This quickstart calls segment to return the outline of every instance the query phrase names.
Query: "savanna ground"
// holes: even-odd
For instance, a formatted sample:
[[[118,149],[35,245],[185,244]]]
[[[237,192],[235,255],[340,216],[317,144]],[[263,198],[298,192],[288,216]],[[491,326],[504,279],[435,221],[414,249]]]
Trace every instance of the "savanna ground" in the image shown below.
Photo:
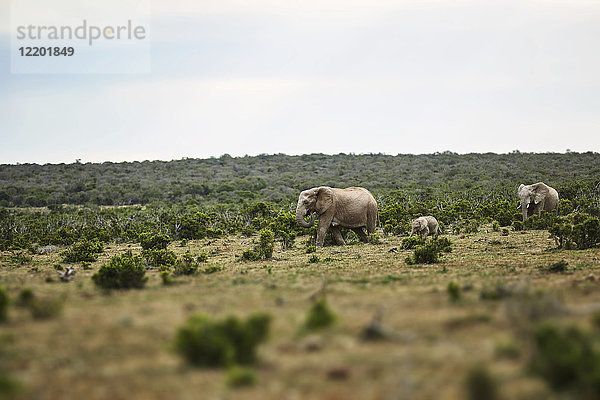
[[[149,270],[145,289],[104,292],[94,286],[90,276],[112,256],[130,249],[139,253],[139,245],[109,245],[88,270],[76,264],[77,274],[72,282],[60,282],[53,266],[62,260],[58,252],[36,256],[20,265],[9,251],[0,255],[0,281],[14,300],[23,288],[31,288],[36,296],[51,298],[66,297],[63,312],[50,319],[34,319],[26,309],[11,304],[7,322],[0,325],[3,356],[10,377],[21,384],[16,398],[29,399],[454,399],[466,398],[466,377],[473,368],[485,368],[497,384],[502,398],[543,399],[559,398],[543,381],[527,372],[529,348],[526,327],[545,317],[589,328],[600,299],[600,250],[557,250],[547,231],[510,232],[506,237],[487,226],[475,234],[459,235],[447,234],[454,246],[436,265],[407,265],[404,260],[412,251],[401,249],[401,237],[385,236],[379,244],[354,244],[316,249],[320,262],[310,263],[303,237],[297,238],[293,249],[282,250],[277,242],[272,261],[240,262],[238,257],[258,239],[239,236],[191,241],[182,247],[175,241],[168,248],[178,254],[207,252],[209,266],[221,266],[220,272],[177,277],[173,285],[164,286],[157,270]],[[254,368],[258,377],[256,386],[236,389],[227,385],[225,370],[190,368],[172,348],[176,331],[192,314],[201,313],[216,317],[232,315],[245,316],[258,310],[272,315],[270,338],[259,347],[259,361]],[[323,287],[324,280],[327,302],[337,315],[336,323],[330,328],[302,335],[298,333],[315,294]],[[391,334],[385,341],[366,341],[360,338],[365,327],[377,314]],[[451,281],[461,286],[461,298],[454,302],[446,289]],[[568,262],[567,272],[549,273],[547,267],[561,260]],[[499,294],[500,299],[485,299],[485,293]]]

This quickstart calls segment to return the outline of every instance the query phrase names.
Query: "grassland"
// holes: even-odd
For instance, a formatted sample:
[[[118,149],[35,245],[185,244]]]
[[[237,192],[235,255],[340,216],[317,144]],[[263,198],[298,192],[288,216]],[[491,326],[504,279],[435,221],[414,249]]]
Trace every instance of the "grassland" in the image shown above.
[[[592,330],[591,320],[600,304],[600,252],[596,249],[580,251],[556,250],[546,231],[514,232],[505,237],[486,226],[474,235],[446,235],[453,243],[453,251],[444,255],[440,264],[408,266],[404,261],[410,251],[401,249],[402,237],[385,236],[379,244],[355,244],[317,249],[320,262],[310,264],[304,241],[308,237],[298,237],[293,249],[281,250],[277,243],[272,261],[240,262],[239,257],[257,239],[240,236],[190,241],[182,247],[175,241],[168,248],[178,254],[207,252],[209,265],[223,268],[215,273],[176,278],[174,285],[164,286],[157,270],[149,270],[146,289],[104,292],[94,286],[90,276],[112,256],[130,249],[139,253],[139,244],[110,245],[87,270],[78,265],[73,282],[59,282],[54,265],[62,260],[58,252],[19,260],[11,251],[0,254],[0,284],[6,287],[12,299],[16,299],[23,288],[30,288],[37,297],[47,299],[66,298],[63,311],[48,319],[33,318],[27,309],[12,303],[7,322],[0,324],[1,347],[5,371],[22,386],[16,398],[37,399],[465,399],[465,377],[474,366],[484,365],[498,385],[502,398],[543,399],[559,398],[540,379],[526,372],[530,345],[527,338],[527,327],[546,317]],[[223,369],[192,369],[172,350],[175,333],[191,314],[202,313],[217,317],[232,315],[244,316],[255,311],[268,312],[273,318],[269,340],[259,348],[260,360],[255,367],[259,381],[254,387],[237,389],[227,386]],[[305,335],[298,334],[313,297],[324,285],[328,303],[338,316],[333,327]],[[363,330],[377,316],[391,334],[385,341],[366,341],[361,338]],[[461,300],[452,301],[447,290],[448,282],[456,282],[461,288]],[[568,262],[567,272],[549,273],[548,266],[562,260]]]

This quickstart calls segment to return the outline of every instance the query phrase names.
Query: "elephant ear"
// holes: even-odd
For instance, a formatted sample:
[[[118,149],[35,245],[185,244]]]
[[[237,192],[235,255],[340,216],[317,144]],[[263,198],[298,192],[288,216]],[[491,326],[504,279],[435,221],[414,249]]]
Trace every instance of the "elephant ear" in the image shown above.
[[[315,208],[318,215],[322,214],[333,205],[333,190],[329,187],[319,187],[317,191],[317,200]]]
[[[525,186],[524,184],[520,184],[520,187],[519,185],[517,193],[520,193],[521,191]]]
[[[537,204],[541,202],[548,195],[549,191],[547,186],[543,184],[536,184],[533,189],[533,199],[535,204]]]

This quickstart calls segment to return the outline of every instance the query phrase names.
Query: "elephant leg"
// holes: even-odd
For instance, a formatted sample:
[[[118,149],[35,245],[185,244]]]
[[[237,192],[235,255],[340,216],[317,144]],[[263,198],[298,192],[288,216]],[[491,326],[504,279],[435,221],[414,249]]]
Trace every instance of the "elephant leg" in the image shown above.
[[[429,236],[430,231],[428,226],[425,226],[422,231],[423,232],[423,236],[427,237],[428,236]]]
[[[352,228],[352,229],[359,237],[362,242],[366,243],[370,242],[369,241],[368,235],[364,232],[363,228]]]
[[[316,245],[318,247],[323,247],[324,243],[324,241],[327,230],[330,226],[333,219],[333,217],[327,217],[323,215],[324,216],[320,216],[320,217],[317,230]]]
[[[344,245],[346,244],[342,235],[340,231],[340,227],[338,226],[332,226],[331,229],[334,239],[338,245]]]

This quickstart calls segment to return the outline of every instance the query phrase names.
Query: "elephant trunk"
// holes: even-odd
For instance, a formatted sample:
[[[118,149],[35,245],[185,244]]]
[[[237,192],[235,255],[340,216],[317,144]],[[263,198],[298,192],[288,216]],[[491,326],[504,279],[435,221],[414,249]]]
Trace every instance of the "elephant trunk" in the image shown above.
[[[298,205],[296,212],[296,217],[297,221],[301,227],[305,228],[309,228],[313,226],[314,222],[315,219],[314,214],[311,213],[311,218],[309,222],[305,221],[304,217],[306,216],[306,209],[300,205]]]
[[[529,204],[525,202],[521,202],[521,207],[523,218],[523,222],[528,218],[529,208]]]

